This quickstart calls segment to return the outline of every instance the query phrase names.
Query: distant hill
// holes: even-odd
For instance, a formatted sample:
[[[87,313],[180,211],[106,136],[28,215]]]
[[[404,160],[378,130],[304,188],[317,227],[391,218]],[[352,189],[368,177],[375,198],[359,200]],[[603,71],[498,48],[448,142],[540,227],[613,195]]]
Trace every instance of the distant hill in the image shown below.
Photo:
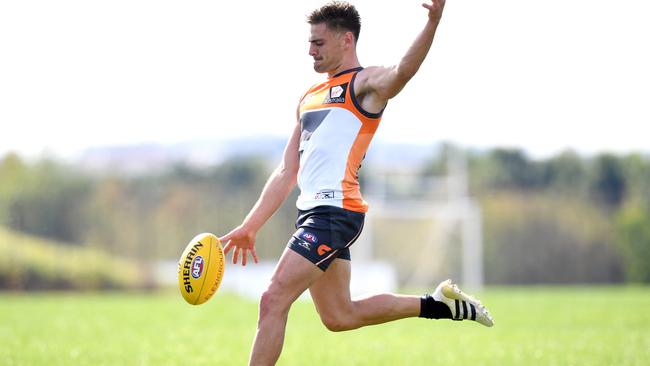
[[[59,242],[14,231],[0,226],[0,289],[25,290],[118,289],[143,288],[151,285],[150,277],[146,263],[139,262],[129,259],[116,257],[99,248],[84,247],[67,243]]]
[[[129,173],[135,173],[148,172],[163,169],[171,164],[182,163],[200,167],[214,165],[234,157],[260,156],[266,158],[273,164],[280,161],[287,139],[274,136],[253,136],[236,139],[191,141],[174,144],[146,143],[141,144],[98,147],[85,150],[81,155],[79,162],[85,167],[94,170],[102,170],[109,169]],[[401,144],[374,142],[367,153],[365,164],[369,164],[376,168],[385,167],[416,168],[436,154],[437,150],[437,144]]]

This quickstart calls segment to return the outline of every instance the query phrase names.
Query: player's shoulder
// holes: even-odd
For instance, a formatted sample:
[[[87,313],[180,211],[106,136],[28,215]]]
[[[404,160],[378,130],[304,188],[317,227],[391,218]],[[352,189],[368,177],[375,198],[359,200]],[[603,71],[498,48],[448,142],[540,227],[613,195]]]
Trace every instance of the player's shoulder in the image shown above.
[[[382,66],[367,66],[360,70],[357,74],[356,78],[359,79],[367,79],[373,76],[374,75],[385,72],[389,68]]]
[[[396,67],[394,66],[384,66],[377,65],[373,66],[368,66],[359,71],[358,75],[360,76],[365,75],[372,75],[380,73],[385,73],[390,71],[394,69]]]
[[[388,74],[395,67],[377,66],[367,66],[358,72],[355,79],[355,87],[360,94],[363,94],[367,92],[374,91],[380,86],[380,81],[382,77]]]

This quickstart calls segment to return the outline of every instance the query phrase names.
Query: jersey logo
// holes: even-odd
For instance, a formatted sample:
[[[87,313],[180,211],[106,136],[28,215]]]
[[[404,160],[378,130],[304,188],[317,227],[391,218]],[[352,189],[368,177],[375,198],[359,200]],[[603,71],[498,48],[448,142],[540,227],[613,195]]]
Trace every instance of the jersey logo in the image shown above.
[[[300,120],[301,124],[301,137],[300,142],[307,141],[311,138],[312,133],[317,129],[325,118],[330,112],[332,110],[317,110],[315,111],[310,111],[306,112],[302,115]]]
[[[311,244],[303,240],[299,240],[298,239],[297,244],[306,249],[309,251],[311,251]]]
[[[321,256],[328,252],[332,250],[330,247],[324,244],[322,244],[317,248],[317,252],[319,256]]]
[[[344,88],[342,86],[338,85],[339,86],[332,87],[330,90],[330,97],[332,98],[336,98],[340,97],[343,92],[344,92]]]
[[[333,190],[326,190],[328,191],[323,191],[317,192],[315,196],[314,195],[314,199],[318,200],[325,199],[334,199],[335,193]]]
[[[307,232],[303,232],[301,236],[304,239],[308,241],[313,243],[317,243],[318,239],[317,238],[313,233]]]
[[[348,84],[346,83],[341,85],[337,85],[330,88],[327,99],[326,97],[322,104],[345,103],[345,96]]]

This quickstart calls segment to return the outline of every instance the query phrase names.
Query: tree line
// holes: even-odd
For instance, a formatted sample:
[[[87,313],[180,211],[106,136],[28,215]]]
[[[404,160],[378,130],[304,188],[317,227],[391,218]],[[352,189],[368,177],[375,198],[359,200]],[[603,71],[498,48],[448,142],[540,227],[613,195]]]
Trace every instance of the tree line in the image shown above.
[[[519,149],[494,149],[487,151],[467,151],[471,193],[481,204],[484,221],[485,269],[488,283],[650,282],[650,158],[639,154],[620,155],[606,154],[586,158],[569,151],[544,159],[532,159]],[[257,198],[268,176],[277,162],[270,162],[264,157],[236,157],[210,167],[193,167],[178,162],[161,171],[131,175],[112,171],[90,172],[75,165],[48,159],[28,161],[15,154],[6,154],[0,161],[0,225],[10,230],[56,240],[74,246],[100,248],[116,255],[145,262],[177,257],[189,239],[199,232],[209,231],[220,235],[239,224]],[[279,256],[292,232],[295,218],[295,191],[258,236],[257,250],[259,257],[273,259]],[[445,173],[447,148],[443,148],[423,165],[419,173],[423,178]]]
[[[570,151],[565,152],[544,160],[531,160],[520,150],[495,149],[485,154],[472,154],[470,173],[473,191],[483,204],[486,222],[485,233],[488,260],[486,274],[492,282],[518,282],[527,283],[539,281],[550,283],[563,282],[650,282],[650,160],[641,154],[617,155],[604,153],[587,158]]]

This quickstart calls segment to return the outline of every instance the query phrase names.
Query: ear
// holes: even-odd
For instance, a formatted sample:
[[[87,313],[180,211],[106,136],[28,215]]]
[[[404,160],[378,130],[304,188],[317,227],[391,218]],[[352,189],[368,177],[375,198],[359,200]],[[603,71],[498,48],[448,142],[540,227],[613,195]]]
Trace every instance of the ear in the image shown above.
[[[355,46],[355,42],[353,33],[350,31],[345,31],[343,39],[344,39],[344,43],[346,48],[354,48]]]

